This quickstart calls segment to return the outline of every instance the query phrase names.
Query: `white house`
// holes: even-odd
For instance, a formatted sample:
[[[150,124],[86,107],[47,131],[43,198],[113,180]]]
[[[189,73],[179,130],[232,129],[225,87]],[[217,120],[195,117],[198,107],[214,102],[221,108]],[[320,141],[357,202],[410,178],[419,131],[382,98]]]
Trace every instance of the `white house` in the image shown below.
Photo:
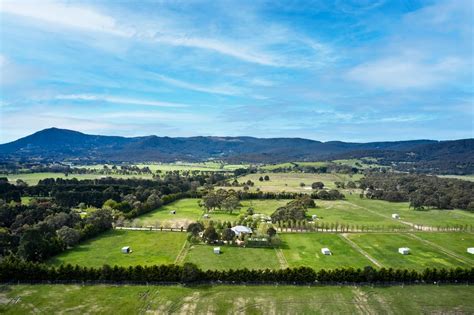
[[[392,218],[395,219],[400,219],[400,215],[396,213],[394,213],[393,215],[392,213]]]
[[[399,248],[398,251],[400,254],[404,255],[408,255],[410,253],[410,249],[406,247],[401,247],[403,248]]]
[[[253,230],[248,227],[239,225],[238,226],[232,227],[231,230],[234,231],[234,232],[236,236],[240,236],[242,234],[251,234]]]
[[[467,248],[467,252],[471,254],[474,254],[474,247],[469,247],[471,248]]]
[[[331,251],[327,248],[322,248],[321,251],[322,254],[327,255],[332,255]]]
[[[220,254],[221,253],[220,248],[220,247],[214,247],[213,250],[214,254]]]
[[[124,246],[126,247],[122,247],[121,252],[127,254],[131,252],[130,247],[128,246]]]

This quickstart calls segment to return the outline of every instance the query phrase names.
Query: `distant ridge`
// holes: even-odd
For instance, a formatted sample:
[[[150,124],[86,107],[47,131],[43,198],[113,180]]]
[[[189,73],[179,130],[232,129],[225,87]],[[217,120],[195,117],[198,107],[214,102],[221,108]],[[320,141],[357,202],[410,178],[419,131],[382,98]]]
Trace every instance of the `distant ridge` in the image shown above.
[[[164,162],[181,161],[200,161],[212,159],[258,163],[268,163],[286,161],[318,160],[340,158],[375,157],[397,161],[428,161],[449,160],[461,163],[473,163],[474,155],[474,139],[468,139],[448,141],[421,140],[361,143],[350,143],[337,141],[323,142],[299,138],[268,138],[240,137],[162,137],[154,136],[132,137],[90,135],[72,130],[49,128],[9,143],[0,145],[0,159],[47,160],[55,161],[74,160],[97,162],[103,161],[121,162],[158,161]]]

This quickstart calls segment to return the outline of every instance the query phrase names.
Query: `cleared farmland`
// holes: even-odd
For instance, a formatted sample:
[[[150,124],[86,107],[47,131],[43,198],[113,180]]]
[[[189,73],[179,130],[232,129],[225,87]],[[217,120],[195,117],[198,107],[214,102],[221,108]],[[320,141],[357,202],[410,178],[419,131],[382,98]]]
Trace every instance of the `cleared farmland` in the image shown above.
[[[88,314],[92,313],[109,314],[134,314],[138,313],[181,314],[360,314],[474,314],[474,286],[449,286],[342,287],[335,286],[317,287],[283,286],[260,286],[256,287],[240,286],[203,286],[193,287],[171,286],[111,286],[101,285],[91,286],[69,285],[8,285],[2,287],[0,294],[0,312],[7,314],[29,314],[33,313],[50,314],[57,313],[59,309],[69,314]]]
[[[48,261],[48,263],[56,265],[64,264],[81,265],[91,267],[99,267],[105,264],[123,266],[140,265],[170,264],[174,263],[186,240],[186,234],[178,232],[158,232],[136,231],[114,230],[106,232],[95,238],[84,242],[73,248],[64,252]],[[125,246],[130,246],[133,252],[129,254],[123,254],[120,249]]]
[[[472,264],[447,254],[434,247],[427,244],[418,239],[414,238],[407,234],[385,233],[358,233],[356,234],[348,234],[347,237],[355,243],[371,257],[375,259],[384,267],[389,267],[403,269],[409,269],[442,268],[467,267],[472,267]],[[402,247],[406,247],[410,248],[410,255],[402,255],[397,250]]]

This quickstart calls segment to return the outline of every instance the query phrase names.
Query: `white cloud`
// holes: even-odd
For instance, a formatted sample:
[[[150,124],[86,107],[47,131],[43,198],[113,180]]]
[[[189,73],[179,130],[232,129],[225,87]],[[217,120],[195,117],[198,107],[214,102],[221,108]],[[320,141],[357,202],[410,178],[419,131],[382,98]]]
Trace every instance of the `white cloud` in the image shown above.
[[[446,58],[434,63],[423,62],[418,60],[410,60],[406,55],[399,58],[386,58],[362,64],[355,67],[348,72],[347,77],[351,80],[364,84],[370,87],[392,89],[421,88],[426,88],[434,86],[451,79],[453,74],[463,67],[463,62],[456,58]]]
[[[122,36],[131,36],[133,33],[123,28],[117,26],[117,22],[111,17],[100,13],[90,8],[49,1],[22,1],[6,0],[1,2],[0,8],[0,12],[43,21],[49,23],[69,27],[77,28],[85,30],[102,32]]]
[[[55,99],[62,100],[69,100],[92,101],[102,101],[110,103],[128,104],[149,106],[164,107],[188,107],[187,104],[167,102],[138,99],[127,98],[110,96],[104,95],[82,94],[71,94],[69,95],[57,95]]]

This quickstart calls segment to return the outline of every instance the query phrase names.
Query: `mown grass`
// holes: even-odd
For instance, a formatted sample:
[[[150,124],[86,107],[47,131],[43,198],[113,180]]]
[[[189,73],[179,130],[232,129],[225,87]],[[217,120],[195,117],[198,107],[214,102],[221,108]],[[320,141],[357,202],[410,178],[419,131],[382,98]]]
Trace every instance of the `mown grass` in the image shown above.
[[[314,214],[318,216],[319,220],[317,221],[320,225],[324,223],[333,224],[331,223],[348,224],[361,227],[364,226],[397,227],[397,228],[410,227],[403,224],[396,220],[394,220],[389,216],[387,217],[379,214],[378,210],[374,213],[343,200],[329,201],[319,200],[315,200],[317,208],[309,208],[307,214],[310,216]],[[366,204],[367,208],[371,209],[370,204]]]
[[[118,265],[123,266],[138,265],[173,264],[184,244],[186,239],[186,234],[179,232],[159,232],[137,231],[112,230],[102,234],[95,238],[84,242],[75,247],[60,254],[50,259],[47,263],[55,265],[65,264],[80,265],[91,267],[99,267],[105,264],[113,266]],[[133,252],[130,254],[125,254],[121,253],[121,248],[125,246],[130,246]]]
[[[455,314],[474,314],[474,286],[440,286],[346,287],[333,286],[321,287],[277,286],[202,286],[192,287],[170,286],[115,286],[99,285],[91,286],[69,285],[7,285],[2,287],[0,294],[0,312],[7,314],[30,314],[34,313],[49,314],[63,313],[72,314],[136,314],[145,313],[170,314]],[[19,297],[18,303],[7,303]]]
[[[153,211],[136,218],[134,221],[137,225],[143,226],[166,227],[179,227],[183,226],[185,227],[190,223],[202,218],[204,211],[198,204],[201,199],[186,198],[188,199],[182,199],[161,207]],[[170,213],[175,210],[175,214]]]
[[[21,179],[29,185],[37,185],[40,180],[48,178],[52,178],[57,179],[57,178],[66,179],[70,179],[77,178],[78,180],[93,179],[98,179],[107,177],[120,178],[137,178],[152,179],[152,174],[134,175],[127,175],[113,174],[109,175],[95,174],[70,174],[67,176],[63,173],[43,172],[45,173],[36,173],[14,174],[0,174],[0,177],[7,177],[9,182],[15,183],[17,179]]]
[[[418,211],[409,208],[409,202],[391,202],[379,200],[361,199],[355,195],[350,195],[346,194],[346,198],[348,203],[376,212],[382,215],[386,218],[390,220],[393,213],[397,213],[400,214],[400,220],[419,225],[436,227],[439,226],[444,227],[448,225],[474,225],[474,213],[462,210],[441,210],[433,209]]]
[[[462,261],[444,253],[433,247],[417,239],[413,238],[406,234],[384,233],[369,233],[367,234],[360,233],[356,234],[348,234],[349,239],[356,243],[356,244],[385,267],[389,267],[403,269],[415,269],[419,270],[427,268],[444,268],[467,267],[472,267],[472,264]],[[397,252],[400,247],[406,247],[410,248],[410,255],[404,255]]]
[[[282,244],[282,251],[290,267],[298,267],[302,266],[311,267],[315,269],[331,269],[349,267],[358,268],[362,268],[369,265],[375,267],[368,259],[354,249],[348,244],[338,234],[308,233],[300,234],[281,234]],[[320,250],[325,247],[331,249],[332,255],[323,255]]]
[[[412,233],[414,234],[422,239],[426,240],[439,246],[450,252],[452,252],[461,257],[468,262],[470,262],[474,267],[474,255],[467,252],[467,247],[474,247],[474,234],[470,233]]]
[[[266,269],[264,268],[276,269],[280,269],[280,264],[277,258],[275,250],[272,248],[248,248],[228,246],[220,246],[222,253],[220,254],[214,254],[213,251],[214,246],[208,245],[192,245],[189,249],[184,262],[190,262],[205,270],[212,269],[224,270],[227,269],[241,269],[245,268],[252,269]]]
[[[250,174],[238,178],[238,183],[244,183],[250,180],[256,184],[252,187],[250,187],[250,191],[254,191],[258,188],[262,191],[280,192],[284,191],[289,192],[299,192],[310,193],[312,192],[311,185],[314,182],[323,182],[327,188],[335,188],[334,182],[339,181],[356,181],[363,176],[359,174],[351,175],[331,173],[325,174],[318,174],[302,173],[290,172],[288,173],[272,173]],[[260,176],[264,177],[266,174],[270,177],[270,181],[259,181]],[[306,185],[303,187],[299,186],[302,182]]]

